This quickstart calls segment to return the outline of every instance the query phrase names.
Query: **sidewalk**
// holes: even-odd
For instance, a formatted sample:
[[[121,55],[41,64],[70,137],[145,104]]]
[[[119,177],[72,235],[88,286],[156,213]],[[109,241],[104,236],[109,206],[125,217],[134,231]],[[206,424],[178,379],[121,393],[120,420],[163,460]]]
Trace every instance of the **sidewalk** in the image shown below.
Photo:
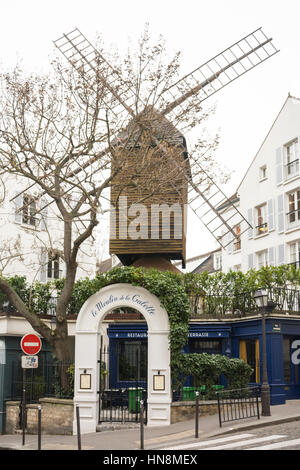
[[[222,424],[222,428],[219,427],[218,415],[203,417],[199,417],[199,440],[205,439],[212,436],[286,422],[300,420],[300,400],[292,400],[283,405],[271,406],[271,417],[252,418]],[[125,428],[112,431],[103,431],[94,433],[84,434],[81,437],[81,450],[139,450],[140,446],[140,430],[138,427],[134,429]],[[158,427],[144,428],[144,446],[145,450],[153,450],[161,448],[166,445],[170,446],[179,443],[191,442],[194,438],[195,428],[195,424],[194,420],[189,420],[164,427]],[[22,447],[22,434],[15,434],[13,435],[0,435],[0,450],[8,449],[11,450],[37,450],[37,435],[26,435],[25,443]],[[42,435],[41,450],[77,450],[77,436]]]

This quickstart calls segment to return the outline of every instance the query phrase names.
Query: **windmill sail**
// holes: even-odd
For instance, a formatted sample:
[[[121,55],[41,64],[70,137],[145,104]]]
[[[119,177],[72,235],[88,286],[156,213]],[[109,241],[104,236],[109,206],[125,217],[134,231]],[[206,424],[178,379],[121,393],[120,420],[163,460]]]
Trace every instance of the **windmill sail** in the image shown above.
[[[272,38],[268,38],[261,28],[259,28],[232,45],[176,82],[161,94],[160,108],[163,115],[170,114],[171,119],[176,126],[180,120],[180,116],[191,106],[198,106],[206,99],[275,54],[279,52],[272,42]]]
[[[137,104],[138,97],[134,91],[122,78],[121,74],[114,68],[107,61],[100,53],[76,27],[74,30],[69,33],[65,34],[60,38],[54,41],[54,44],[77,71],[84,79],[90,85],[97,82],[95,79],[97,75],[101,77],[101,80],[113,98],[112,102],[107,99],[107,104],[112,112],[117,116],[125,111],[133,118],[135,114],[133,109]]]
[[[195,158],[190,162],[191,172],[191,176],[189,179],[189,206],[194,213],[201,221],[218,243],[225,248],[233,242],[239,242],[240,236],[252,227],[235,205],[232,199],[227,197],[223,191],[200,164]]]

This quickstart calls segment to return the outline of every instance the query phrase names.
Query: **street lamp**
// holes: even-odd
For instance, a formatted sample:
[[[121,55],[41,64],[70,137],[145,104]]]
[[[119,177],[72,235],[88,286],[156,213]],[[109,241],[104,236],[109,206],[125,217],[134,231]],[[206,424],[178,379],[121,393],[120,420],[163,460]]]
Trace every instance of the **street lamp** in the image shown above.
[[[54,331],[56,327],[57,319],[56,321],[56,316],[53,315],[50,321],[51,334],[53,335],[55,334]]]
[[[266,339],[265,316],[265,312],[272,312],[275,307],[275,303],[268,299],[268,293],[266,289],[259,289],[255,292],[254,297],[255,301],[258,308],[261,312],[262,318],[262,335],[263,357],[263,371],[261,391],[262,416],[271,416],[270,407],[270,389],[268,381],[267,367],[266,346]]]

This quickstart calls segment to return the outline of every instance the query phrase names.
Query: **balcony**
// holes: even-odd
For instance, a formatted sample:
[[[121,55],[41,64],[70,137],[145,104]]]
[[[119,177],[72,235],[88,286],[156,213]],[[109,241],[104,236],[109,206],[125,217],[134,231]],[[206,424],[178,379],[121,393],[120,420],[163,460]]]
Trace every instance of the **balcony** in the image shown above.
[[[56,279],[62,279],[63,275],[63,270],[61,269],[56,268],[52,268],[48,267],[47,274],[47,279],[50,281]]]
[[[255,227],[255,231],[256,235],[257,236],[267,233],[268,233],[268,224],[266,223],[262,223],[260,224]]]
[[[287,264],[289,265],[287,266],[292,266],[296,268],[297,269],[299,269],[300,267],[300,261],[295,261]]]
[[[192,314],[190,318],[194,320],[217,319],[234,319],[243,318],[251,316],[260,315],[257,308],[254,298],[254,292],[249,291],[244,293],[232,293],[224,292],[224,295],[213,295],[205,294],[202,296],[194,296],[190,297]],[[278,287],[273,287],[268,289],[269,299],[275,301],[276,305],[273,314],[281,314],[300,315],[300,290]]]
[[[293,210],[289,212],[286,214],[287,218],[287,229],[292,229],[296,227],[300,224],[300,211],[298,208],[297,210]]]
[[[285,165],[285,180],[288,180],[294,177],[299,175],[299,160],[297,159]]]
[[[35,298],[32,303],[31,308],[34,312],[40,315],[54,317],[56,314],[57,301],[57,297],[52,297],[46,301],[40,300]],[[19,315],[15,307],[11,304],[9,300],[5,300],[0,303],[0,313],[9,314],[15,314]]]
[[[233,252],[239,251],[241,248],[241,240],[236,240],[233,244]]]

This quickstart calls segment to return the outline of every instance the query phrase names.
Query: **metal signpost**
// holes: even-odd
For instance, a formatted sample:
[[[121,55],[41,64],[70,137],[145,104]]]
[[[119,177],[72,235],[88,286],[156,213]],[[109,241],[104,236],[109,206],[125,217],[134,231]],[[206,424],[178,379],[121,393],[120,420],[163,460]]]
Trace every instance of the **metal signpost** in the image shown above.
[[[23,383],[22,406],[22,445],[25,445],[25,438],[26,416],[26,369],[31,368],[38,368],[38,357],[37,355],[41,349],[42,344],[41,340],[37,335],[33,334],[27,334],[22,337],[20,344],[22,350],[26,356],[22,356],[21,361],[21,365],[23,369]]]

